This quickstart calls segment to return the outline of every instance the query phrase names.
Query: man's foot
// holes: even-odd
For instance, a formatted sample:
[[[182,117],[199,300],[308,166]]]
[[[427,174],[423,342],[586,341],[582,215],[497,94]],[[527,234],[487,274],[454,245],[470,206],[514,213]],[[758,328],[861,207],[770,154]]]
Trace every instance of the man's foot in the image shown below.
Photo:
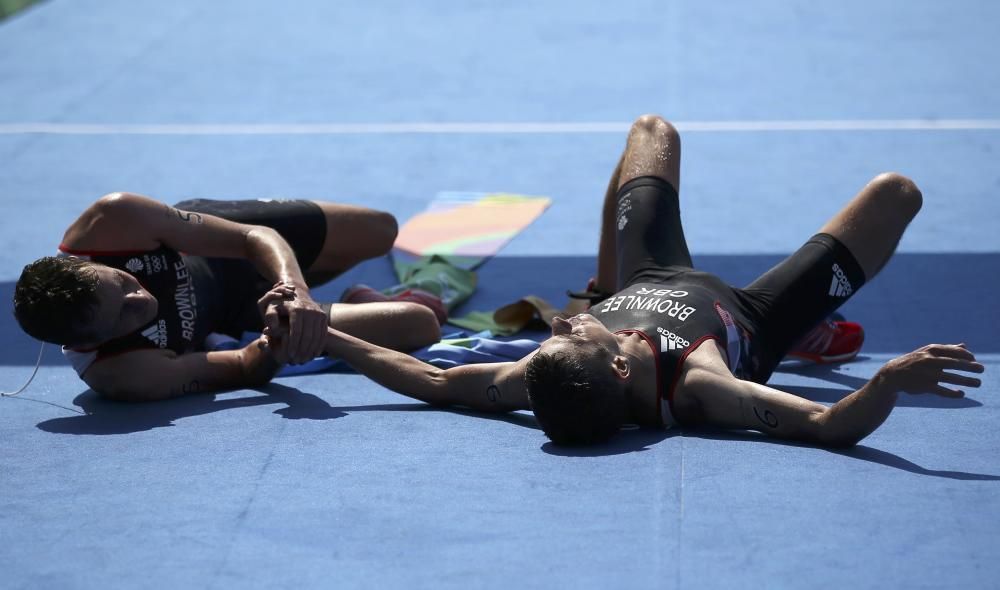
[[[439,323],[443,325],[448,320],[448,313],[440,298],[430,292],[419,289],[411,288],[391,296],[386,295],[364,284],[358,284],[346,289],[340,298],[340,302],[349,304],[394,301],[402,301],[416,303],[429,308],[435,315]]]
[[[787,357],[822,364],[842,363],[854,358],[861,350],[864,340],[864,331],[862,326],[856,322],[852,322],[828,319],[823,321],[793,346]]]

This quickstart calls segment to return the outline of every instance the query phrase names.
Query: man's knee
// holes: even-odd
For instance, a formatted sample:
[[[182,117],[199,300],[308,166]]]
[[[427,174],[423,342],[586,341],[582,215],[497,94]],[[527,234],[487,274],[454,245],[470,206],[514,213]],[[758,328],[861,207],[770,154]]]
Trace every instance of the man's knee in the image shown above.
[[[679,190],[680,158],[680,137],[675,127],[658,115],[644,115],[636,119],[630,130],[623,160],[623,165],[619,182],[619,189],[635,178],[646,176],[655,176],[667,181],[675,190]]]
[[[423,305],[411,302],[399,302],[401,312],[396,324],[397,328],[404,327],[406,329],[397,331],[401,340],[397,345],[401,350],[411,350],[423,347],[438,342],[441,338],[441,328],[437,317],[431,309]]]
[[[679,140],[679,134],[676,128],[668,121],[659,115],[651,114],[644,114],[637,118],[632,125],[630,135],[638,133],[660,137],[666,140],[675,142]]]
[[[870,183],[872,198],[877,199],[881,208],[882,207],[887,211],[900,214],[911,220],[918,213],[922,206],[922,193],[914,182],[909,178],[901,174],[893,172],[887,172],[878,175]]]
[[[391,213],[380,211],[372,211],[370,222],[370,232],[373,248],[381,255],[390,251],[398,235],[398,223],[395,217]]]

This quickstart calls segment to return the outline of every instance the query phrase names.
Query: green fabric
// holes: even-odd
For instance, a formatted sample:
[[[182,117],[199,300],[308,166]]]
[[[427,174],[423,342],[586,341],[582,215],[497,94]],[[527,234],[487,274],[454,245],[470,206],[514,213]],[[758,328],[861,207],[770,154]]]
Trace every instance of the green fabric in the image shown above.
[[[477,274],[473,271],[455,265],[468,261],[440,255],[432,255],[412,261],[406,261],[394,256],[393,263],[399,284],[383,290],[384,294],[391,296],[410,289],[420,289],[438,296],[449,312],[471,296],[477,285]],[[573,309],[573,303],[561,310],[554,307],[543,299],[529,295],[517,301],[493,311],[473,311],[459,317],[448,317],[448,323],[476,332],[487,330],[498,336],[512,335],[530,326],[544,329],[551,324],[554,315],[572,315],[585,309],[585,305],[579,310]]]
[[[38,0],[0,0],[0,19],[3,19],[28,6],[35,3]]]
[[[394,257],[394,267],[399,284],[382,291],[387,295],[394,295],[409,289],[419,289],[432,293],[440,298],[449,312],[471,296],[477,286],[477,276],[474,271],[458,267],[455,263],[463,263],[467,260],[453,260],[441,255],[433,255],[413,261],[404,261]],[[450,317],[448,323],[477,332],[488,330],[497,335],[507,336],[515,333],[524,327],[523,323],[513,324],[498,322],[493,311],[474,311],[460,317]]]
[[[468,336],[470,337],[452,338],[442,338],[439,343],[453,346],[466,348],[470,348],[479,341],[479,337],[475,336]]]
[[[450,317],[448,323],[470,330],[478,331],[489,330],[496,335],[503,336],[508,336],[517,332],[518,330],[499,325],[494,319],[494,311],[474,311],[460,317]]]
[[[477,277],[475,272],[457,267],[444,257],[437,255],[432,255],[413,262],[404,262],[394,258],[395,271],[400,284],[382,291],[388,295],[393,295],[414,287],[428,292],[440,297],[446,309],[451,310],[470,297],[477,285]]]

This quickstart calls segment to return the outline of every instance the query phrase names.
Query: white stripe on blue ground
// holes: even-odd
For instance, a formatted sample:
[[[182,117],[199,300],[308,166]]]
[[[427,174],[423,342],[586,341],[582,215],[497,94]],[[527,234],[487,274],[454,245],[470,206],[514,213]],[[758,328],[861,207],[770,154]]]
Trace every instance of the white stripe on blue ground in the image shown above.
[[[44,134],[59,135],[318,135],[437,134],[580,134],[620,133],[626,131],[631,124],[624,122],[452,122],[418,122],[414,123],[282,123],[252,124],[99,124],[77,123],[0,123],[0,135]],[[1000,130],[1000,119],[906,119],[860,120],[841,120],[688,121],[677,121],[673,124],[683,132],[797,132],[820,131],[956,131]]]

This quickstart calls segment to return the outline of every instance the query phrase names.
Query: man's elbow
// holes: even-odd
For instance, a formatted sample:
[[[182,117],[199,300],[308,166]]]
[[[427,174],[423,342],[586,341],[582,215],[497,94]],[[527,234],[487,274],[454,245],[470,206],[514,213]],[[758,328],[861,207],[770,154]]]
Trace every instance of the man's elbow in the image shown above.
[[[422,390],[416,397],[422,401],[436,407],[448,407],[456,404],[452,390],[453,384],[450,382],[447,370],[436,367],[431,367],[425,372],[427,387]]]
[[[812,426],[810,440],[814,443],[827,448],[844,449],[850,448],[856,445],[864,438],[866,434],[844,428],[843,425],[830,421],[830,409],[813,415],[810,419]]]

